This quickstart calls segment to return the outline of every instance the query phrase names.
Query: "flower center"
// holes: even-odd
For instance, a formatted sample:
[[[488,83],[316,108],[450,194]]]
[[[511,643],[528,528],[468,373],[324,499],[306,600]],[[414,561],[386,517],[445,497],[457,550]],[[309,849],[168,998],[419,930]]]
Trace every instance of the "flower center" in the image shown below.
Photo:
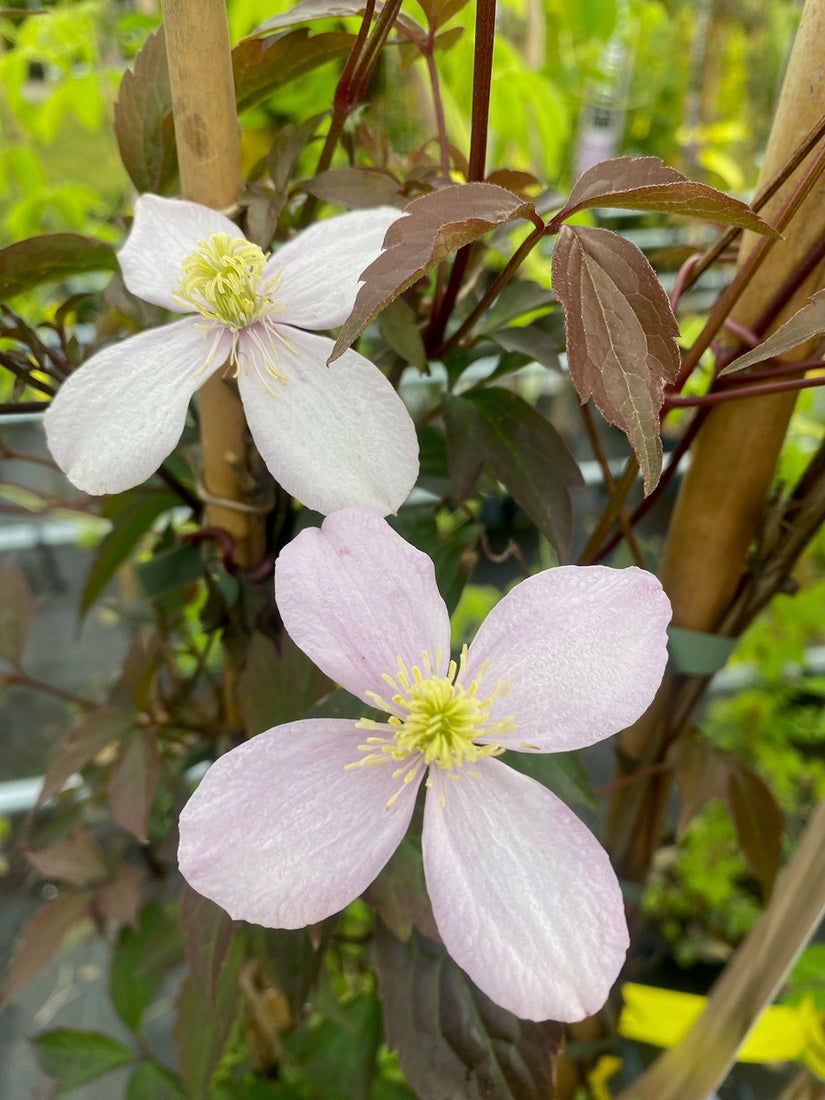
[[[274,293],[280,284],[280,274],[263,281],[263,270],[268,257],[259,246],[241,237],[232,238],[228,232],[210,233],[208,241],[199,240],[197,249],[183,261],[178,289],[173,296],[183,305],[191,306],[209,320],[227,326],[234,332],[246,328],[273,312],[275,304]]]
[[[388,721],[383,724],[363,717],[357,724],[359,728],[382,732],[389,735],[369,737],[359,749],[368,754],[348,768],[397,761],[403,762],[392,775],[407,783],[412,781],[421,767],[436,766],[451,778],[459,778],[457,770],[484,757],[500,755],[505,749],[497,743],[476,744],[477,737],[504,739],[510,736],[516,727],[512,717],[490,720],[489,712],[494,700],[505,696],[510,683],[497,681],[488,696],[484,697],[480,690],[486,662],[468,685],[464,685],[467,645],[462,648],[459,662],[451,661],[446,676],[439,675],[436,670],[441,664],[441,653],[437,650],[434,663],[427,651],[423,652],[422,668],[414,664],[410,670],[399,656],[396,676],[385,674],[383,678],[393,692],[389,701],[372,692],[366,693],[378,708],[389,713]],[[388,808],[395,800],[397,793],[388,802]]]

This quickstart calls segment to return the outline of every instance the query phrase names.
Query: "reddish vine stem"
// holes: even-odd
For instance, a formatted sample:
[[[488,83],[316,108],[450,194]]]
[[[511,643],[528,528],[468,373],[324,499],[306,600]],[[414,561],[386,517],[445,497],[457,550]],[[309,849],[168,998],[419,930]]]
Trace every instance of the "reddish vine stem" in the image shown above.
[[[495,38],[495,22],[496,0],[477,0],[475,34],[474,70],[470,151],[468,165],[468,182],[479,181],[484,179],[492,73],[493,50]],[[425,336],[425,344],[428,349],[440,348],[448,322],[456,303],[461,285],[468,266],[472,244],[460,249],[455,256],[446,289],[438,309],[434,310],[429,328]]]
[[[43,692],[70,704],[75,705],[85,710],[94,710],[100,705],[90,700],[83,698],[49,683],[30,676],[22,672],[0,673],[0,679],[7,684],[13,684],[26,687]]]
[[[580,405],[580,413],[595,457],[601,469],[604,483],[608,493],[612,493],[615,487],[615,482],[605,453],[601,443],[589,404]],[[645,563],[634,534],[627,514],[623,508],[619,512],[619,521],[622,533],[627,543],[636,564],[641,568],[645,568]]]

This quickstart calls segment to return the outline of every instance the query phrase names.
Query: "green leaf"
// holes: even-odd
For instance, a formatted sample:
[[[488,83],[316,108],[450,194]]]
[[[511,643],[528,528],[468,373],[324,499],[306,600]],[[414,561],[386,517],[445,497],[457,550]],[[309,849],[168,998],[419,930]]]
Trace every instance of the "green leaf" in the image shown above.
[[[57,1029],[42,1034],[31,1040],[39,1066],[46,1075],[58,1081],[57,1096],[95,1080],[116,1069],[133,1061],[135,1055],[115,1039],[100,1032],[70,1029]]]
[[[511,391],[494,387],[473,391],[458,400],[469,401],[479,414],[483,425],[481,441],[489,467],[550,543],[562,563],[569,561],[572,532],[572,508],[568,488],[583,485],[581,472],[558,432],[544,417]]]
[[[436,941],[440,940],[426,889],[420,843],[407,833],[385,867],[364,894],[364,899],[380,916],[384,923],[399,939],[407,941],[415,927],[424,935]]]
[[[180,1081],[177,1076],[153,1060],[147,1060],[137,1067],[131,1076],[127,1085],[126,1100],[187,1100]]]
[[[109,989],[111,1001],[123,1022],[133,1031],[140,1033],[143,1014],[169,972],[183,961],[183,938],[173,917],[156,902],[152,901],[146,905],[141,913],[137,928],[125,927],[121,931],[111,959]]]
[[[543,753],[511,752],[505,753],[504,758],[509,766],[541,783],[565,802],[583,805],[597,811],[598,805],[585,766],[579,754],[575,752]]]
[[[710,633],[669,626],[667,629],[669,658],[681,674],[692,676],[711,676],[723,668],[736,646],[738,639]]]
[[[114,110],[114,128],[121,159],[138,192],[167,192],[178,173],[171,95],[163,26],[148,36],[135,58],[132,69],[126,71],[122,77]]]
[[[255,735],[275,726],[303,718],[311,706],[335,686],[292,641],[286,634],[281,635],[279,650],[268,636],[256,631],[252,636],[247,654],[247,662],[238,684],[238,697],[249,735]]]
[[[235,939],[220,975],[214,1004],[203,994],[194,978],[190,974],[184,981],[176,1006],[177,1011],[174,1034],[179,1056],[180,1072],[188,1100],[207,1100],[211,1082],[234,1024],[240,1002],[238,980],[243,951],[241,940]]]
[[[475,488],[484,466],[485,452],[481,440],[483,432],[478,411],[466,400],[445,392],[442,398],[442,413],[445,429],[447,458],[452,486],[452,494],[455,501],[460,503],[468,499]]]
[[[134,572],[140,588],[147,597],[156,598],[200,579],[203,575],[203,561],[200,550],[194,544],[188,543],[161,552],[144,562],[135,563]]]
[[[428,361],[421,333],[416,325],[412,310],[402,299],[397,298],[382,311],[377,320],[379,331],[382,337],[402,360],[412,364],[423,373],[427,372]]]
[[[117,271],[118,264],[112,244],[79,234],[66,232],[49,234],[28,238],[0,249],[0,299],[4,300],[29,290],[46,282],[60,280],[65,277],[90,271],[104,270]]]
[[[106,505],[115,512],[112,529],[101,542],[92,563],[81,597],[81,616],[85,614],[118,570],[126,561],[141,539],[147,532],[158,517],[177,505],[178,499],[171,493],[148,493],[138,491],[110,500]]]
[[[243,111],[258,103],[279,88],[331,60],[348,54],[354,41],[353,34],[341,32],[320,33],[312,37],[306,28],[267,38],[253,37],[242,40],[232,51],[232,62],[238,111]]]
[[[389,1047],[397,1051],[400,1067],[417,1096],[458,1100],[543,1100],[554,1095],[554,1060],[562,1040],[562,1026],[552,1021],[540,1023],[520,1020],[489,1000],[450,958],[443,947],[414,931],[405,944],[378,922],[375,940],[379,990],[383,1006],[385,1034]]]
[[[181,895],[179,914],[179,926],[185,938],[185,952],[190,971],[203,992],[214,1005],[216,1001],[221,973],[238,925],[214,902],[202,896],[185,882]]]
[[[380,1005],[374,993],[364,993],[339,1008],[335,1018],[324,1019],[318,1026],[304,1028],[290,1035],[285,1041],[291,1055],[298,1061],[302,1078],[310,1083],[313,1096],[322,1097],[326,1100],[369,1100],[371,1083],[377,1052],[382,1039]]]

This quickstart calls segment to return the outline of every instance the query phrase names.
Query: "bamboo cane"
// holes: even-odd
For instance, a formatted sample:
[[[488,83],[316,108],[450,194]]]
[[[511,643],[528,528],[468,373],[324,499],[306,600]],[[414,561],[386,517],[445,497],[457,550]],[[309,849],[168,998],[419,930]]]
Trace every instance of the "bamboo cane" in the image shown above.
[[[662,562],[661,578],[674,607],[674,626],[713,632],[735,595],[748,551],[765,510],[766,498],[794,402],[794,395],[786,393],[722,404],[711,410],[692,450],[692,463],[681,487],[671,521]],[[807,133],[825,114],[825,71],[822,64],[822,43],[825,39],[825,0],[807,0],[789,63],[761,174],[762,181],[776,172]],[[617,866],[628,878],[643,879],[656,844],[669,782],[665,774],[622,788],[614,798],[609,812],[608,841]],[[742,326],[754,328],[776,290],[796,268],[825,231],[825,207],[821,182],[803,203],[782,241],[773,247],[770,263],[760,267],[731,315]],[[666,679],[652,707],[642,719],[619,737],[624,771],[632,771],[660,760],[667,746],[673,683]],[[772,322],[774,329],[804,304],[811,293],[825,284],[825,264],[820,262]],[[769,219],[799,179],[797,170],[762,212]],[[749,255],[757,242],[746,234],[740,253],[740,263]]]
[[[162,6],[182,191],[184,198],[231,213],[241,191],[240,141],[225,4],[222,0],[163,0]],[[246,423],[237,393],[217,371],[202,387],[198,396],[207,523],[227,530],[234,542],[234,561],[245,567],[259,562],[264,550],[262,517],[247,509],[246,494],[256,479],[246,467]]]

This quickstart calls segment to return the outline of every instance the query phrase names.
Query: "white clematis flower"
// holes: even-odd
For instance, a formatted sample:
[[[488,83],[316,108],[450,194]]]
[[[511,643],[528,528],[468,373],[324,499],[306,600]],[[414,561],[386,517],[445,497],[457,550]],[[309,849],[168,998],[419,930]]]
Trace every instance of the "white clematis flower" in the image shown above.
[[[236,377],[249,428],[264,461],[278,482],[304,504],[325,513],[347,506],[365,506],[384,514],[395,512],[407,496],[419,472],[415,430],[404,405],[382,373],[365,358],[350,350],[327,368],[332,340],[310,332],[340,325],[352,309],[360,274],[379,253],[385,232],[400,212],[388,207],[350,213],[312,225],[269,257],[221,213],[188,201],[144,195],[136,201],[133,227],[118,257],[127,288],[140,298],[185,316],[181,321],[143,332],[96,353],[64,382],[44,417],[49,449],[75,486],[92,494],[117,493],[141,483],[158,468],[180,439],[191,395],[224,363]]]

